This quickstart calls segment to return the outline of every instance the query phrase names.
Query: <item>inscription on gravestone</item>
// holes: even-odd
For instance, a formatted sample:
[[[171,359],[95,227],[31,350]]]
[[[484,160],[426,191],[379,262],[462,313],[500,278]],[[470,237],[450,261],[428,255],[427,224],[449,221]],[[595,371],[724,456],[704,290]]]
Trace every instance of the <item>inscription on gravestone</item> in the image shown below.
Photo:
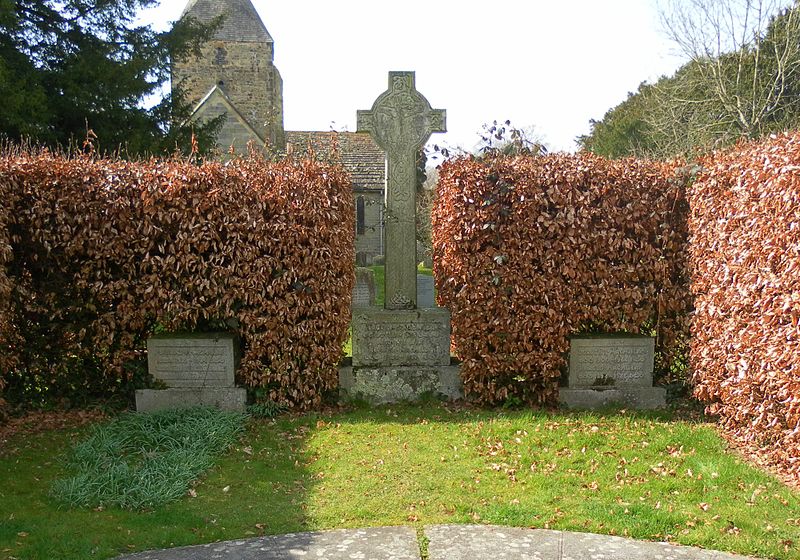
[[[147,342],[148,368],[151,375],[155,378],[162,381],[169,387],[179,388],[184,387],[234,387],[234,336],[225,334],[208,336],[180,338],[173,336],[151,336]]]
[[[568,386],[560,389],[560,400],[568,406],[576,408],[596,408],[614,404],[637,408],[657,408],[665,405],[666,389],[653,386],[654,352],[654,339],[650,337],[625,335],[574,337],[570,339],[569,372],[567,382]]]
[[[356,283],[353,289],[352,304],[353,308],[360,307],[368,307],[372,304],[371,300],[369,287],[364,283]]]
[[[598,380],[613,380],[615,385],[623,385],[652,386],[654,351],[654,340],[648,337],[632,338],[575,338],[571,339],[570,358],[570,387],[586,387],[596,385]]]
[[[434,132],[446,132],[446,115],[444,110],[432,109],[430,103],[415,89],[415,72],[389,72],[389,89],[377,98],[370,111],[359,110],[357,114],[357,128],[359,132],[369,132],[376,142],[387,154],[387,185],[385,199],[386,258],[385,263],[385,309],[416,309],[416,225],[415,221],[416,205],[416,154]]]
[[[227,333],[197,333],[191,334],[155,335],[147,339],[148,370],[152,376],[166,385],[167,389],[141,389],[136,391],[136,411],[144,412],[193,406],[211,406],[227,410],[244,410],[246,402],[246,389],[235,387],[234,378],[236,363],[237,336]]]
[[[449,316],[445,309],[426,309],[417,311],[412,315],[377,309],[367,315],[361,312],[354,314],[353,348],[359,350],[353,352],[353,366],[363,366],[445,366],[450,364],[450,329]]]
[[[432,308],[436,307],[435,298],[434,280],[432,276],[421,274],[417,274],[417,308]]]

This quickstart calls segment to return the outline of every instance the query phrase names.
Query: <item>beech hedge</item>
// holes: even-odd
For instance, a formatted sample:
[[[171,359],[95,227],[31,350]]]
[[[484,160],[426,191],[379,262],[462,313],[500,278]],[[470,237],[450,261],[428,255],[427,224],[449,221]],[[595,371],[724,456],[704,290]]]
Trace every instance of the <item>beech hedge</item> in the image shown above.
[[[723,426],[737,439],[763,450],[785,472],[800,479],[800,133],[742,145],[728,151],[714,154],[701,160],[701,169],[689,192],[691,245],[691,255],[696,312],[692,328],[691,360],[696,396],[709,403],[710,412],[719,414]]]
[[[571,335],[583,332],[656,332],[658,349],[668,362],[686,345],[691,302],[687,269],[687,207],[684,175],[671,164],[629,160],[611,161],[585,153],[575,155],[463,158],[446,162],[440,170],[437,200],[433,212],[433,248],[439,304],[451,309],[454,348],[462,363],[461,372],[467,395],[486,404],[510,401],[555,403]]]
[[[354,276],[354,212],[350,181],[342,169],[307,160],[287,160],[276,164],[248,158],[224,164],[175,161],[132,162],[6,150],[0,159],[0,279],[0,370],[7,377],[47,384],[64,375],[63,369],[97,365],[96,371],[115,380],[130,378],[129,364],[142,357],[146,337],[155,329],[172,332],[228,330],[241,335],[243,351],[238,382],[263,389],[263,396],[295,408],[313,408],[338,382],[337,369],[350,318],[349,309]]]

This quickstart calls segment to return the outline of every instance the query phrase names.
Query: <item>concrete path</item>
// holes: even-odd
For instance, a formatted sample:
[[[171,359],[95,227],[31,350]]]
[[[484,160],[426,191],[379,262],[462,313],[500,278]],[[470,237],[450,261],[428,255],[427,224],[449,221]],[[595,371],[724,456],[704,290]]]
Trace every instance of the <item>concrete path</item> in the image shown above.
[[[490,526],[462,525],[439,525],[424,527],[429,560],[728,560],[747,560],[746,557],[694,548],[590,534]],[[341,530],[273,536],[140,553],[122,556],[116,560],[309,560],[313,559],[336,560],[421,560],[422,554],[416,531],[410,527],[387,527],[355,530]]]

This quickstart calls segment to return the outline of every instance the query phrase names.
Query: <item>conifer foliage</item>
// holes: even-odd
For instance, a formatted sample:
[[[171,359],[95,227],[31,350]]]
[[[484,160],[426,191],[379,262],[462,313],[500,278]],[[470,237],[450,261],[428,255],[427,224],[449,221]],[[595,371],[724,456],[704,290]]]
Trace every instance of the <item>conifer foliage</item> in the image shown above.
[[[168,78],[171,61],[192,54],[209,38],[218,22],[204,26],[191,19],[180,20],[170,31],[161,32],[135,22],[140,10],[159,4],[156,0],[0,0],[0,98],[4,101],[0,115],[0,135],[13,140],[26,139],[50,145],[82,142],[90,129],[97,138],[103,151],[121,151],[133,155],[175,150],[176,143],[186,145],[191,131],[180,125],[188,115],[188,108],[179,95],[175,97],[165,96],[155,107],[145,108],[143,102],[161,97],[161,88]],[[208,132],[201,127],[195,134],[204,140]]]

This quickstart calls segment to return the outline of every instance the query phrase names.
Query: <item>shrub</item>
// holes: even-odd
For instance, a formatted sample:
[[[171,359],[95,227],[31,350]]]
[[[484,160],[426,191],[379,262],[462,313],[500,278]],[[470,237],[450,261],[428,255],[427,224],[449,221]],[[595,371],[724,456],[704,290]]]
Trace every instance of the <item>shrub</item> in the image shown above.
[[[86,440],[74,446],[67,460],[67,467],[73,475],[53,482],[52,493],[57,500],[73,507],[118,507],[128,509],[153,508],[178,499],[186,494],[193,482],[213,465],[215,457],[232,444],[243,429],[245,415],[204,408],[190,408],[145,414],[125,414],[110,424],[96,427]]]
[[[435,274],[440,305],[451,309],[454,345],[461,362],[466,393],[486,403],[517,401],[540,403],[555,402],[570,335],[590,330],[639,332],[644,328],[657,333],[657,346],[668,364],[686,341],[690,304],[686,258],[686,206],[684,182],[673,165],[630,160],[610,161],[588,154],[570,155],[560,154],[539,157],[493,157],[482,161],[466,157],[448,162],[440,169],[439,190],[433,216]]]
[[[800,283],[800,133],[760,142],[743,144],[729,151],[714,154],[701,161],[703,167],[689,192],[692,210],[690,218],[691,254],[696,312],[692,329],[691,357],[696,396],[708,403],[711,412],[719,414],[723,425],[739,440],[766,448],[774,461],[800,479]]]
[[[39,380],[45,387],[67,374],[79,387],[87,377],[108,376],[112,381],[131,378],[129,364],[141,358],[146,337],[157,326],[168,331],[235,330],[244,342],[239,380],[251,387],[266,387],[273,402],[304,409],[318,405],[326,392],[337,386],[338,364],[349,321],[349,304],[353,280],[353,203],[348,180],[342,169],[300,159],[271,164],[257,159],[196,165],[180,161],[129,162],[81,157],[71,159],[47,153],[10,152],[0,159],[0,193],[8,203],[0,220],[0,320],[1,360],[8,379]]]

